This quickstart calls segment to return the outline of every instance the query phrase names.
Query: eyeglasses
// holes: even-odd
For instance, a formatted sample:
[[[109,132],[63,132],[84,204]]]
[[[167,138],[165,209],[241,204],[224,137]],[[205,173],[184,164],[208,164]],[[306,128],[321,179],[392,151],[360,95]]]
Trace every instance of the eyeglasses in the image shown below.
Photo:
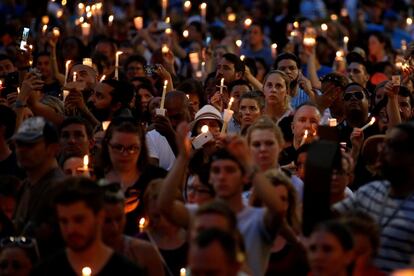
[[[346,102],[347,101],[351,100],[351,98],[354,98],[358,100],[362,100],[364,97],[364,93],[360,91],[358,91],[356,92],[345,93],[343,96],[343,98]]]
[[[7,237],[0,240],[0,248],[17,247],[34,250],[35,253],[38,258],[39,256],[39,252],[37,244],[36,239],[20,236],[14,237],[16,236],[9,236],[11,237]]]
[[[140,148],[138,145],[125,146],[120,144],[112,144],[108,143],[109,146],[115,151],[122,154],[123,153],[125,152],[131,155],[136,153],[139,152]]]

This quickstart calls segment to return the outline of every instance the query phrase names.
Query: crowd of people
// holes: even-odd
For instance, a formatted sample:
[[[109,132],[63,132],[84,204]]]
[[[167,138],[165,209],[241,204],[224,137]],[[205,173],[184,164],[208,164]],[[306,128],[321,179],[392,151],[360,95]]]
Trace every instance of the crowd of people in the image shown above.
[[[170,0],[150,1],[15,1],[0,3],[0,95],[0,275],[274,275],[353,276],[410,275],[414,260],[414,47],[413,5],[410,1],[262,0],[225,1]]]

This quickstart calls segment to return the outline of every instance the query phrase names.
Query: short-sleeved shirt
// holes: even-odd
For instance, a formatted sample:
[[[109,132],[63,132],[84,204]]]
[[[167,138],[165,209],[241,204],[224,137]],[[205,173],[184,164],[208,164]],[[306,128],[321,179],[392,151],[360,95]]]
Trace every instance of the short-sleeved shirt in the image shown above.
[[[146,135],[146,141],[148,149],[149,157],[159,159],[159,166],[164,169],[168,171],[171,169],[175,161],[175,155],[168,142],[166,138],[159,133],[159,132],[155,130],[150,130]]]
[[[345,213],[351,211],[360,211],[369,215],[374,219],[381,229],[380,236],[380,248],[375,261],[376,266],[386,272],[401,268],[407,267],[410,263],[411,257],[414,253],[414,193],[405,198],[397,198],[389,196],[391,184],[386,181],[375,181],[367,184],[358,189],[353,195],[334,205],[333,209],[340,213]]]

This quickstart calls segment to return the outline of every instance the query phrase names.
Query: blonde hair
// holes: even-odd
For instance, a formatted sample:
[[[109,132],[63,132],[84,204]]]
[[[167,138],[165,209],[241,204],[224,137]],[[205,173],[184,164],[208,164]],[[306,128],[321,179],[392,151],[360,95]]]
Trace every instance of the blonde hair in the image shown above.
[[[249,146],[251,141],[251,136],[254,130],[270,130],[274,133],[276,140],[279,145],[280,148],[282,148],[285,142],[283,136],[283,134],[280,128],[267,116],[262,116],[257,119],[255,123],[254,123],[248,128],[247,133],[247,139]]]
[[[291,95],[290,82],[291,82],[289,76],[284,72],[280,70],[270,70],[272,71],[268,72],[264,78],[263,84],[263,88],[262,89],[264,93],[264,89],[266,82],[270,75],[276,74],[280,75],[283,80],[284,80],[286,87],[286,91],[287,91],[285,100],[284,105],[285,108],[288,108],[290,103],[290,93]]]

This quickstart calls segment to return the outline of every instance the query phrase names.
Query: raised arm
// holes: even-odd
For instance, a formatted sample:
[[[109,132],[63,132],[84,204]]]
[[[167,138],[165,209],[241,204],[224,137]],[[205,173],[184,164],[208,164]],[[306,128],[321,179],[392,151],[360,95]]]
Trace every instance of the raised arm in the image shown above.
[[[163,215],[173,223],[184,228],[188,228],[190,223],[190,215],[183,202],[175,199],[176,192],[182,190],[188,164],[191,146],[189,138],[187,136],[189,129],[187,123],[182,123],[178,126],[177,133],[177,143],[179,152],[173,167],[168,174],[164,181],[158,200],[158,205]]]

